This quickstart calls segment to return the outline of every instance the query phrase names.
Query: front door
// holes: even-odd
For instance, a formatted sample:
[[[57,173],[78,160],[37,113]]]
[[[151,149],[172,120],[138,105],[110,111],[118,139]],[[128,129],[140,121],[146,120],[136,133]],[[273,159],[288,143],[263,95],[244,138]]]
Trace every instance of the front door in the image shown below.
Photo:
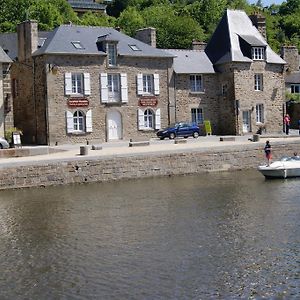
[[[243,133],[247,133],[251,131],[251,111],[243,111]]]
[[[107,113],[107,122],[108,136],[108,140],[117,140],[121,139],[122,135],[122,129],[121,114],[117,111],[112,111]]]

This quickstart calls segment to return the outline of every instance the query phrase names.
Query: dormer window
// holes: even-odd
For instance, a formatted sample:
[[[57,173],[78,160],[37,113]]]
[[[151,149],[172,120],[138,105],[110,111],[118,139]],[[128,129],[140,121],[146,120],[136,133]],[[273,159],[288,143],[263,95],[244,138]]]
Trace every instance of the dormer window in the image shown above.
[[[116,66],[116,44],[110,43],[108,43],[107,46],[108,63],[109,66]]]
[[[265,48],[263,47],[253,47],[252,50],[252,59],[255,60],[264,60],[265,58]]]

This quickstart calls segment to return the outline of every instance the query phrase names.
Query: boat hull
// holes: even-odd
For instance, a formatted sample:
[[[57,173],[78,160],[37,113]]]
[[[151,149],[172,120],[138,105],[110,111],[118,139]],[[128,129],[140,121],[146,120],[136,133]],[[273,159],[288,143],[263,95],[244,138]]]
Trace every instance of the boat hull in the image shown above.
[[[266,166],[262,166],[257,169],[267,178],[285,178],[296,177],[300,177],[300,168],[274,168]]]

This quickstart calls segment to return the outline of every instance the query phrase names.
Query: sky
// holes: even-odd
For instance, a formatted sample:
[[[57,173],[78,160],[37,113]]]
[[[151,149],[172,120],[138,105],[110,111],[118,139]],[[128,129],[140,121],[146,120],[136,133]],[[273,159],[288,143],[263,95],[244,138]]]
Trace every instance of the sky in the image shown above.
[[[282,4],[280,3],[284,2],[284,0],[262,0],[263,5],[266,6],[270,6],[272,4]],[[249,0],[247,1],[251,4],[253,4],[257,3],[257,0]]]

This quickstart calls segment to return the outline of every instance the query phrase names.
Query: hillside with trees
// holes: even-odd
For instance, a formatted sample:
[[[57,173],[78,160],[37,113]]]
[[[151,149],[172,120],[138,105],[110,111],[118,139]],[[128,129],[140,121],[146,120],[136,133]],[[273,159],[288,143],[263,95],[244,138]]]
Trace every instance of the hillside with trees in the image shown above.
[[[0,32],[12,32],[16,30],[16,25],[27,19],[34,19],[38,21],[40,30],[51,30],[59,25],[71,22],[80,25],[99,26],[120,27],[122,31],[130,36],[134,36],[137,29],[148,27],[155,27],[157,31],[157,48],[189,48],[193,39],[208,41],[226,8],[245,10],[247,14],[258,13],[266,16],[268,42],[274,50],[278,52],[282,44],[295,44],[300,50],[300,0],[288,0],[280,5],[263,6],[263,1],[259,0],[255,5],[250,5],[247,0],[114,0],[107,8],[107,14],[99,14],[87,13],[80,17],[76,15],[66,0],[0,0],[1,13],[0,18]]]

